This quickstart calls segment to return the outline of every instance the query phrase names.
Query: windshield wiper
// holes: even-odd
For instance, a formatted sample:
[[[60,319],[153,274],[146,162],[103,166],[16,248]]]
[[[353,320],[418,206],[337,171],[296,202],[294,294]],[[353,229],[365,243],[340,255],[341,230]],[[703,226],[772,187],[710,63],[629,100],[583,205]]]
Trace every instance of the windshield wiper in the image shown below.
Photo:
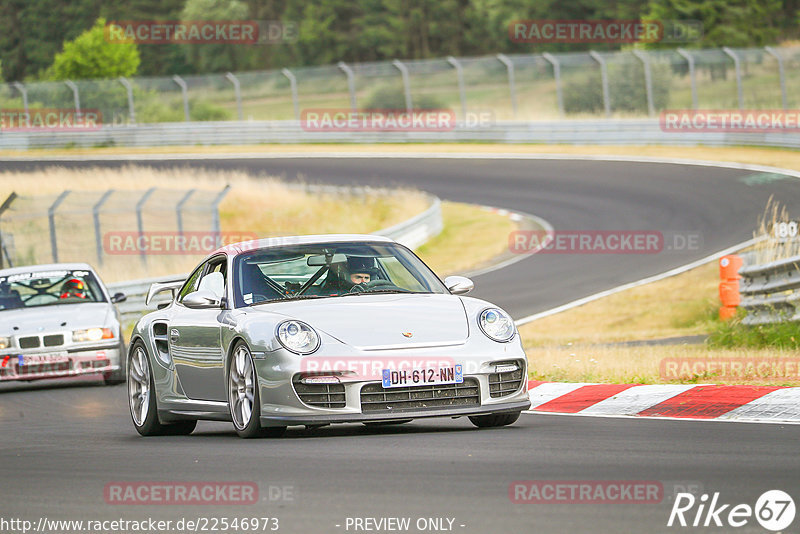
[[[284,302],[288,301],[309,299],[324,298],[330,297],[326,295],[296,295],[294,296],[286,296],[274,299],[265,300],[253,303],[248,306],[252,306],[271,303]]]
[[[340,297],[358,295],[365,295],[383,293],[412,294],[424,294],[429,292],[418,291],[414,291],[399,289],[377,289],[375,290],[367,290],[360,292],[350,292],[338,295]]]

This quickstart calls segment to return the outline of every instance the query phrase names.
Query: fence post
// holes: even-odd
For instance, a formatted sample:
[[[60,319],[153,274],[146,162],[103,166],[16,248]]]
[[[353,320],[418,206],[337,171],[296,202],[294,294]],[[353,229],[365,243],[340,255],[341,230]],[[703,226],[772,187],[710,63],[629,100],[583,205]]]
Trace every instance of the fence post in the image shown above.
[[[138,234],[140,241],[144,234],[142,213],[142,209],[148,198],[157,190],[154,186],[145,192],[136,204],[136,213]],[[140,254],[143,265],[147,263],[145,250],[142,247]]]
[[[456,58],[452,56],[448,56],[447,59],[448,63],[452,65],[456,70],[461,104],[462,112],[462,120],[466,120],[467,108],[465,90],[463,72],[462,65]]]
[[[212,215],[213,219],[213,227],[212,231],[218,234],[222,233],[221,232],[220,220],[219,211],[219,205],[230,189],[230,185],[226,185],[224,189],[217,195],[213,202],[213,211]]]
[[[80,105],[79,92],[78,88],[76,84],[70,80],[65,80],[64,83],[72,90],[74,99],[74,104],[76,113],[80,113]]]
[[[355,86],[355,82],[354,73],[348,65],[341,60],[337,65],[345,74],[347,78],[349,94],[350,96],[351,108],[353,112],[357,112],[357,100]]]
[[[781,89],[782,99],[782,106],[784,110],[788,109],[788,103],[786,86],[785,79],[785,75],[784,66],[782,58],[776,50],[772,47],[766,45],[765,50],[777,60],[779,72],[779,77]]]
[[[407,67],[400,61],[395,59],[392,63],[393,67],[394,66],[400,71],[404,87],[404,90],[406,109],[409,115],[412,111],[413,104],[411,94],[409,73]]]
[[[129,111],[129,120],[131,124],[136,124],[135,114],[135,110],[133,92],[132,86],[128,80],[124,77],[119,77],[118,81],[124,86],[127,92],[128,105]]]
[[[299,103],[299,98],[297,85],[296,78],[292,72],[288,68],[283,68],[281,72],[289,81],[292,94],[295,118],[299,121],[300,120]]]
[[[196,189],[190,189],[182,198],[177,204],[176,207],[177,223],[178,233],[181,237],[183,234],[183,229],[182,210],[184,205],[194,193]]]
[[[239,121],[243,121],[242,99],[241,95],[240,84],[238,79],[232,72],[228,72],[225,76],[234,86],[235,95],[237,104],[238,117]]]
[[[4,212],[8,210],[13,202],[17,197],[17,193],[12,192],[9,196],[3,203],[0,207],[0,224],[2,221],[2,216]],[[13,267],[11,259],[7,251],[2,239],[2,230],[0,232],[0,269],[4,268],[3,261],[3,253],[5,252],[7,259],[8,259],[9,267]],[[0,229],[1,230],[1,224]]]
[[[562,80],[561,82],[560,62],[556,57],[549,53],[545,53],[541,56],[553,65],[554,77],[556,85],[557,103],[560,115],[563,117],[565,114],[563,99]]]
[[[698,109],[698,100],[696,84],[695,66],[695,62],[694,58],[691,53],[682,48],[677,48],[676,52],[686,59],[689,67],[691,89],[693,109],[696,110]]]
[[[733,50],[728,47],[722,47],[723,52],[733,59],[735,68],[736,81],[737,85],[738,103],[740,110],[744,108],[743,91],[742,84],[741,71],[741,67],[740,60]]]
[[[589,55],[596,61],[597,61],[601,69],[601,78],[603,95],[604,107],[606,117],[610,117],[611,114],[607,67],[605,60],[603,59],[601,55],[594,51],[589,51]]]
[[[64,190],[57,198],[54,202],[48,209],[48,218],[51,243],[51,248],[53,263],[59,263],[55,219],[55,213],[58,207],[69,194],[71,190]]]
[[[22,94],[24,111],[27,116],[29,109],[27,90],[26,87],[20,82],[13,82],[12,85]]]
[[[187,122],[191,121],[190,116],[188,97],[188,89],[187,85],[183,79],[179,75],[173,75],[172,80],[181,88],[183,101],[185,120]]]
[[[101,266],[103,263],[103,252],[100,219],[100,210],[102,206],[113,193],[115,189],[108,189],[101,197],[97,203],[93,206],[92,211],[96,241],[96,247],[98,262]]]
[[[655,115],[655,111],[652,90],[653,92],[652,81],[652,75],[648,56],[643,51],[634,49],[633,54],[642,61],[644,69],[646,91],[646,95],[648,110],[648,115],[652,117]]]
[[[513,62],[504,54],[500,53],[495,57],[506,66],[508,78],[513,117],[517,119],[517,103],[515,86],[514,67]]]

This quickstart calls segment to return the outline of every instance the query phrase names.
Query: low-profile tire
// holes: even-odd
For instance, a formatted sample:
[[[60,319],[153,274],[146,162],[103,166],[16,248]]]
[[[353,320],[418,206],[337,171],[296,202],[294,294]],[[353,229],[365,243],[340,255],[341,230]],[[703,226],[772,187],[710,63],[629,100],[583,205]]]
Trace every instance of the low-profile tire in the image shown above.
[[[138,340],[132,347],[128,357],[127,366],[127,384],[129,404],[132,421],[138,433],[143,436],[172,435],[188,435],[193,431],[197,423],[196,419],[167,424],[161,423],[158,417],[154,381],[149,359],[144,344]]]
[[[514,412],[512,413],[499,413],[477,416],[469,416],[469,420],[477,427],[482,428],[498,427],[510,425],[517,421],[521,412]]]
[[[260,423],[260,397],[257,377],[251,353],[246,343],[239,341],[234,349],[228,367],[228,402],[232,421],[237,434],[244,439],[282,436],[286,430],[286,426],[270,427],[262,427]]]
[[[363,422],[364,425],[368,427],[377,427],[397,425],[404,424],[412,421],[412,419],[400,419],[402,420],[390,421]]]

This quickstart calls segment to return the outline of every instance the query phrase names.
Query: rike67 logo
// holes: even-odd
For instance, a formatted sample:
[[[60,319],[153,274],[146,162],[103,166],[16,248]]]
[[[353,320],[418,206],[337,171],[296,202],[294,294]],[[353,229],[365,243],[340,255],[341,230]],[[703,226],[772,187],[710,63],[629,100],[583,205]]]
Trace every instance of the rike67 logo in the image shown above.
[[[698,498],[690,493],[679,493],[676,497],[666,526],[697,527],[729,527],[738,528],[752,523],[753,518],[765,529],[776,532],[784,530],[792,524],[796,514],[795,504],[791,496],[780,490],[769,490],[762,494],[756,501],[755,506],[743,503],[733,505],[720,500],[720,492],[715,492],[709,500],[709,495],[704,493]]]

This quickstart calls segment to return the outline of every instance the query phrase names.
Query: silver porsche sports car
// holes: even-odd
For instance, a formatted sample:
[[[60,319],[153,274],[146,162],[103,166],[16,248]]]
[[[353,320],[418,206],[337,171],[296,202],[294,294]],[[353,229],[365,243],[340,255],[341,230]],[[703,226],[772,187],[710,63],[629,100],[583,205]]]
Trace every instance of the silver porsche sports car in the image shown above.
[[[0,270],[0,381],[17,380],[32,380],[102,373],[107,384],[124,382],[125,345],[121,335],[119,315],[113,304],[125,300],[125,294],[119,293],[111,296],[89,264],[71,263],[20,267]]]
[[[138,321],[130,340],[127,384],[132,421],[140,435],[190,434],[199,419],[231,421],[240,437],[279,436],[291,425],[322,426],[334,423],[397,424],[424,417],[467,417],[479,428],[512,424],[530,404],[527,389],[527,360],[512,319],[504,311],[483,300],[462,296],[474,287],[468,278],[452,276],[442,281],[409,249],[387,238],[365,235],[333,235],[267,239],[230,245],[208,256],[185,280],[154,284],[147,295],[148,302],[159,292],[170,290],[173,298]]]

